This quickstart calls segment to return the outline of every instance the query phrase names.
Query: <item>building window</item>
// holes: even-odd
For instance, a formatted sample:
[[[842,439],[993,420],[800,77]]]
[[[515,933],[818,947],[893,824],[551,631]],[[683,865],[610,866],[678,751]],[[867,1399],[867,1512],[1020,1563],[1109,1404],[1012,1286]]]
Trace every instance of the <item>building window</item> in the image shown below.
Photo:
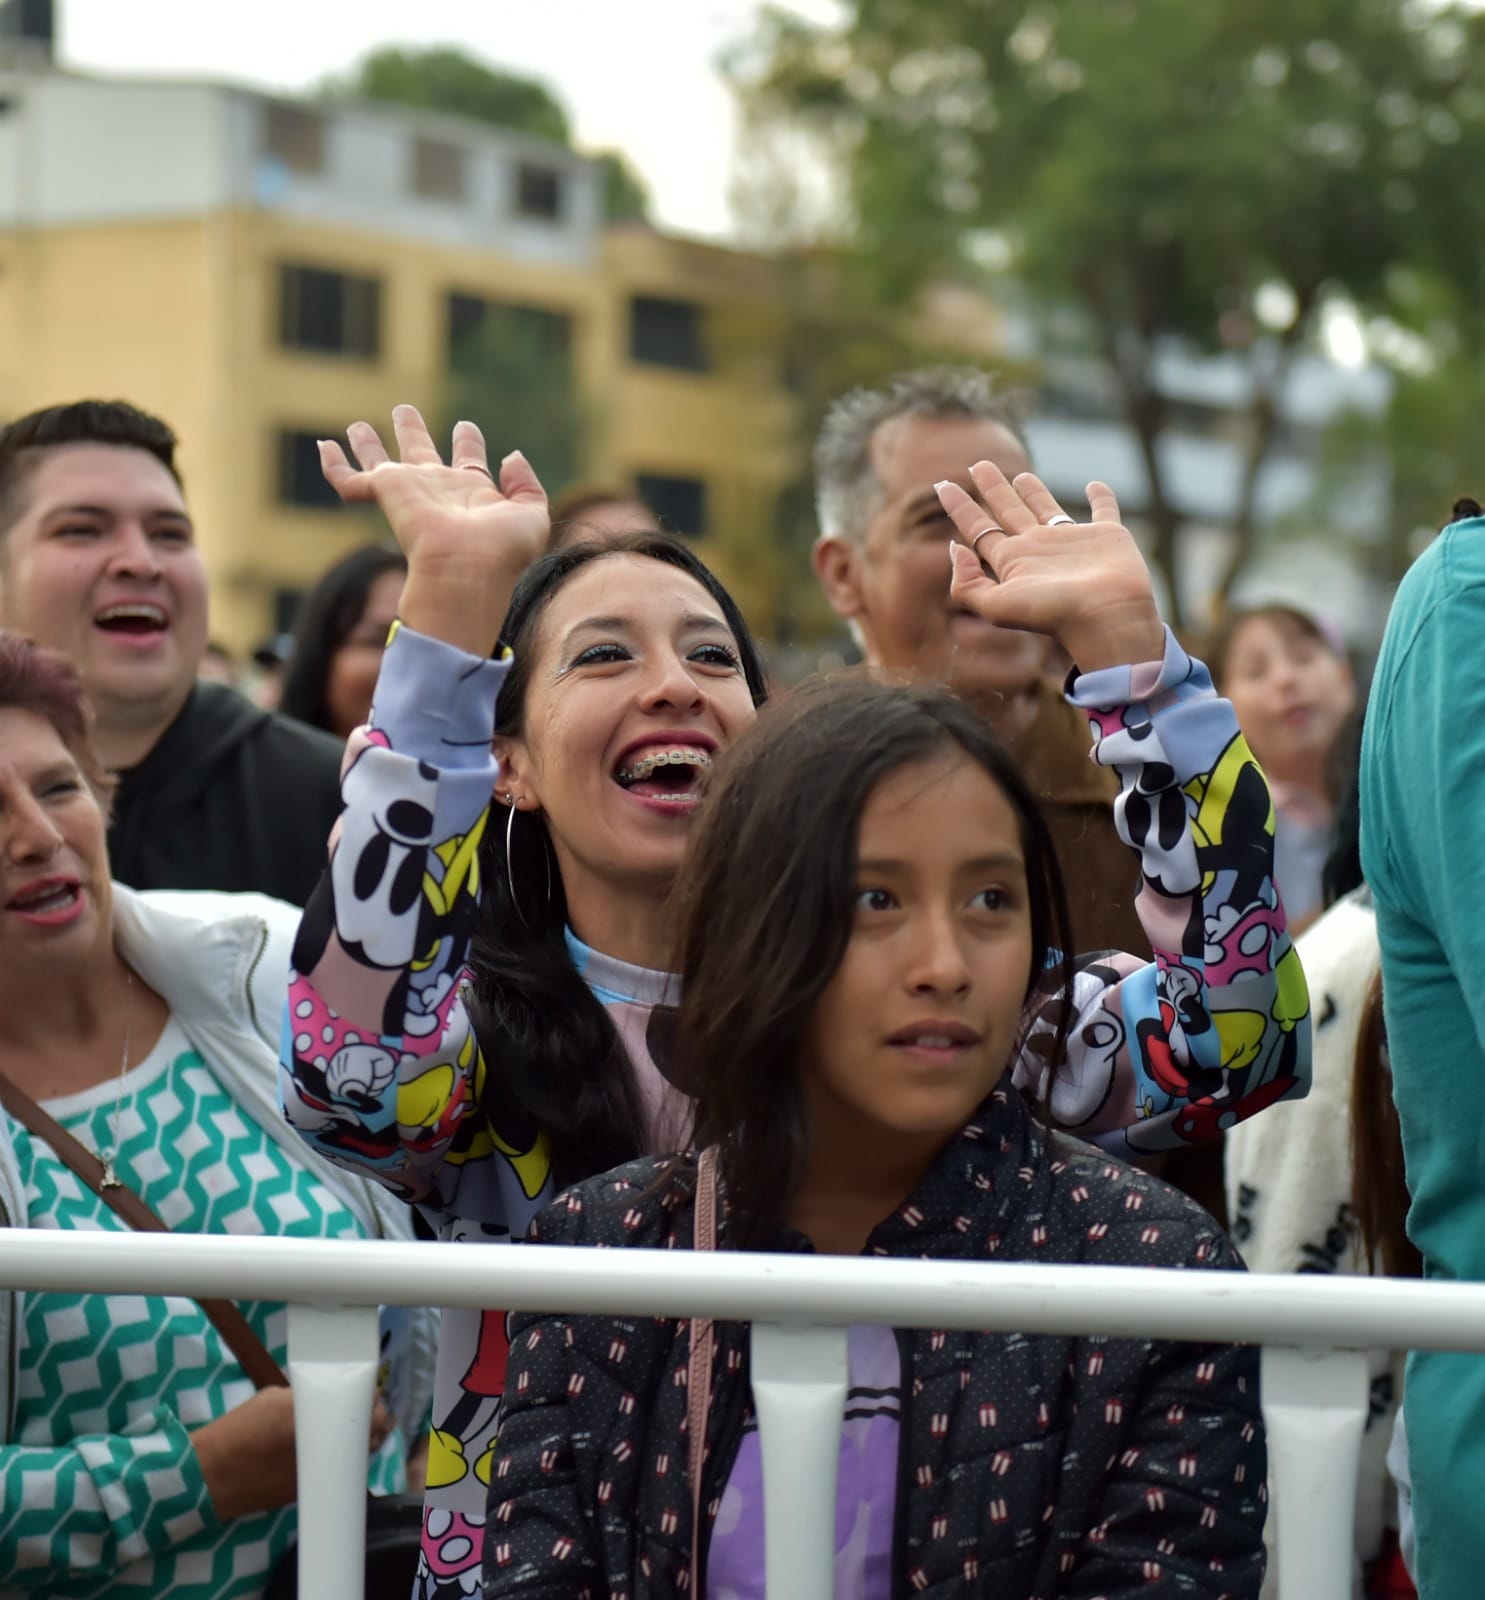
[[[318,439],[333,434],[333,428],[325,434],[283,428],[278,435],[278,499],[281,504],[308,509],[328,510],[341,508],[342,503],[338,495],[325,479],[320,465]]]
[[[277,160],[292,171],[307,174],[316,174],[322,171],[324,162],[324,119],[320,114],[305,107],[269,101],[264,107],[263,154]]]
[[[379,354],[379,280],[316,268],[286,265],[280,267],[280,340],[284,348],[373,359]]]
[[[525,350],[556,360],[567,360],[571,348],[572,318],[565,313],[538,306],[491,300],[470,294],[450,293],[447,302],[448,351],[450,363],[457,366],[464,353],[479,350],[486,337],[511,340]]]
[[[520,215],[551,221],[560,220],[562,208],[562,177],[558,169],[522,162],[517,171],[516,209]]]
[[[466,193],[466,167],[465,152],[460,146],[445,141],[417,136],[413,148],[413,190],[419,195],[434,199],[462,201]]]
[[[638,295],[631,302],[631,357],[637,362],[696,372],[706,371],[709,365],[705,345],[702,307],[694,303]]]
[[[705,482],[695,479],[640,473],[635,480],[640,499],[648,506],[668,532],[698,537],[707,531],[707,495]]]

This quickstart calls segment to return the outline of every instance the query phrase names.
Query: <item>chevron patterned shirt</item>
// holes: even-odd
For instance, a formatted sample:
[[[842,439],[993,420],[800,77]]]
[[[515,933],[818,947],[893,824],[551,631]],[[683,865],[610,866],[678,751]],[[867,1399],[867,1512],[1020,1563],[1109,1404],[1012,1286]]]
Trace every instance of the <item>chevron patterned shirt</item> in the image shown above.
[[[27,1592],[102,1600],[147,1596],[156,1600],[252,1600],[295,1531],[294,1508],[217,1522],[188,1433],[249,1399],[255,1391],[198,1305],[190,1299],[46,1293],[24,1296],[17,1417],[12,1443],[0,1448],[0,1596]],[[115,1166],[123,1180],[175,1231],[359,1239],[366,1231],[352,1211],[236,1104],[172,1019],[148,1057],[124,1077],[44,1104],[56,1119],[93,1150],[107,1150],[119,1132]],[[11,1124],[31,1227],[125,1232],[125,1226],[41,1141]],[[280,1364],[286,1356],[287,1313],[281,1304],[243,1302],[240,1308]],[[403,1486],[402,1444],[395,1429],[370,1467],[372,1491],[388,1492]]]

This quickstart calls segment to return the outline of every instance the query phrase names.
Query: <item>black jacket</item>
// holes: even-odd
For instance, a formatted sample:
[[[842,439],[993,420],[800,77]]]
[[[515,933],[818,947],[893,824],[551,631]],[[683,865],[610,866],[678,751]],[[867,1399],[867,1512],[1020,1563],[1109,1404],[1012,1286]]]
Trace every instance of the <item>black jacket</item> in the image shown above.
[[[140,765],[120,775],[109,833],[112,876],[131,887],[257,891],[303,906],[325,868],[330,830],[339,813],[340,742],[314,728],[262,710],[225,685],[199,682],[179,714]]]
[[[1104,1339],[905,1331],[893,1597],[1052,1600],[1057,1597],[1252,1600],[1262,1587],[1266,1454],[1258,1401],[1258,1352],[1250,1348]],[[486,1596],[527,1600],[657,1600],[685,1596],[691,1537],[685,1430],[686,1325],[660,1319],[514,1316],[503,1423],[493,1463],[484,1563]],[[1242,1270],[1236,1252],[1208,1216],[1175,1190],[1115,1158],[1058,1135],[1048,1139],[1013,1088],[1001,1087],[905,1204],[871,1235],[869,1253],[946,1259],[980,1258]],[[665,1162],[645,1159],[573,1189],[538,1218],[531,1237],[562,1244],[689,1248],[692,1241],[691,1164],[656,1188]],[[714,1517],[732,1467],[750,1404],[746,1326],[718,1324],[703,1500]],[[727,1214],[723,1196],[718,1244],[726,1246]],[[783,1248],[809,1249],[797,1234]]]

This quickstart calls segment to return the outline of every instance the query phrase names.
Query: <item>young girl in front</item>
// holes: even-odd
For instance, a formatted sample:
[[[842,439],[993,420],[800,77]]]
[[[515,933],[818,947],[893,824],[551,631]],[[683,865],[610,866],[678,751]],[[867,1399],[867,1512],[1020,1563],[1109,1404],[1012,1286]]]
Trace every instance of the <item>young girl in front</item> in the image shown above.
[[[678,887],[683,986],[672,1060],[696,1099],[696,1148],[718,1150],[718,1248],[1231,1269],[1240,1263],[1216,1224],[1188,1199],[1121,1160],[1050,1130],[1034,1102],[1065,1074],[1086,1082],[1134,1048],[1159,1073],[1220,1076],[1243,1039],[1249,1091],[1291,1089],[1307,1054],[1306,998],[1270,876],[1267,791],[1225,702],[1158,622],[1145,569],[1106,491],[1095,487],[1093,526],[1070,525],[1035,479],[1010,486],[983,465],[972,474],[994,517],[951,485],[940,490],[966,541],[953,552],[955,599],[989,617],[1051,632],[1083,670],[1069,691],[1092,725],[1097,759],[1120,773],[1119,823],[1146,871],[1140,905],[1158,960],[1067,964],[1063,886],[1036,803],[988,729],[947,692],[852,681],[806,689],[764,714],[730,751],[704,807]],[[901,1596],[1257,1596],[1262,1577],[1264,1452],[1254,1351],[1228,1345],[853,1328],[836,1516],[836,1600]],[[717,1327],[701,1494],[701,1573],[693,1574],[685,1383],[692,1347],[685,1322],[540,1314],[516,1318],[486,1526],[485,1594],[495,1597],[601,1594],[746,1600],[763,1595],[761,1470],[742,1324]],[[531,1236],[547,1243],[691,1248],[696,1160],[649,1157],[578,1186],[538,1217]],[[1227,905],[1213,906],[1212,879],[1226,881]]]

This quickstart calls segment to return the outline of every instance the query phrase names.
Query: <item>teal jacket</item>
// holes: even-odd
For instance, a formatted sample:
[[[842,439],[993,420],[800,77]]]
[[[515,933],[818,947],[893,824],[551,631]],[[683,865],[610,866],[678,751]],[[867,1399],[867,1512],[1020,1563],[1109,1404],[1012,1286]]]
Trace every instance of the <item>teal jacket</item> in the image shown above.
[[[1485,1281],[1485,521],[1484,517],[1452,524],[1412,568],[1398,591],[1372,686],[1362,757],[1362,859],[1377,908],[1387,1030],[1412,1203],[1407,1224],[1431,1278]],[[1419,1352],[1409,1359],[1404,1404],[1412,1460],[1421,1595],[1447,1600],[1478,1593],[1485,1547],[1485,1358]]]

